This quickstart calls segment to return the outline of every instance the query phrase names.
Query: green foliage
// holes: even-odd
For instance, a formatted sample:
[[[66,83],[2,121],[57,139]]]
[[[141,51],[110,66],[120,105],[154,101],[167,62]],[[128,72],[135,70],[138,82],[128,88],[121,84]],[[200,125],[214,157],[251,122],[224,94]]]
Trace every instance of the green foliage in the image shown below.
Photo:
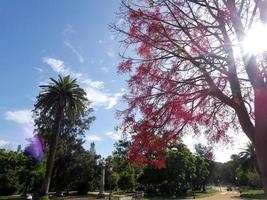
[[[18,152],[10,151],[4,149],[0,149],[0,195],[10,195],[15,193],[19,191],[24,186],[20,183],[19,174],[20,174],[25,170],[25,166],[27,162],[27,157],[23,155],[23,153],[22,152]]]
[[[241,167],[238,167],[236,170],[236,172],[237,182],[239,186],[249,186],[253,188],[259,188],[261,184],[260,177],[258,173],[255,169],[253,170],[245,170]]]
[[[144,190],[148,193],[166,195],[181,194],[185,194],[192,186],[196,188],[203,183],[203,181],[209,173],[207,168],[208,164],[202,158],[193,155],[185,145],[180,145],[176,147],[167,150],[166,164],[166,168],[162,169],[156,169],[149,166],[145,167],[142,174],[139,179],[139,181],[142,185]]]
[[[135,164],[131,163],[128,162],[125,158],[127,154],[130,144],[130,142],[125,140],[121,140],[116,143],[115,144],[115,151],[113,152],[113,156],[108,157],[106,160],[108,166],[112,167],[112,172],[108,170],[106,172],[106,185],[108,189],[114,189],[129,192],[135,191],[137,184],[137,180],[141,172],[141,167]]]
[[[205,187],[206,183],[209,173],[209,163],[202,159],[201,157],[197,156],[195,158],[195,164],[196,168],[195,175],[193,178],[193,182],[192,182],[194,190],[199,190],[203,189],[203,191],[205,191]]]
[[[0,188],[0,195],[8,195],[16,193],[21,192],[25,194],[30,191],[32,192],[36,190],[40,187],[45,171],[45,161],[38,164],[34,163],[32,159],[24,155],[23,152],[8,151],[0,148],[0,183],[1,181]]]
[[[135,190],[136,182],[135,171],[134,166],[129,164],[128,166],[127,164],[125,170],[122,171],[119,177],[118,182],[118,186],[121,190],[130,192]]]
[[[51,188],[55,191],[78,190],[79,193],[84,194],[90,191],[97,189],[98,185],[99,171],[97,164],[98,155],[93,155],[88,151],[85,150],[82,145],[84,141],[76,139],[72,136],[65,135],[65,137],[60,140],[60,144],[57,153],[57,159],[55,163],[54,169],[54,173],[51,184]]]

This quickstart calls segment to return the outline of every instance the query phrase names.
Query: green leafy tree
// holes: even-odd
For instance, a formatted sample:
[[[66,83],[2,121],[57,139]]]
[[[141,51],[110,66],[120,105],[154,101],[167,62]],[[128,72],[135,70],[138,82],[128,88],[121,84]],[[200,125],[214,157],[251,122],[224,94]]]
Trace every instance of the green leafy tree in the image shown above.
[[[37,97],[37,101],[35,105],[34,113],[36,114],[36,118],[43,117],[49,121],[52,121],[51,128],[52,126],[52,130],[49,142],[49,155],[47,160],[47,164],[45,177],[40,191],[42,195],[48,195],[49,188],[52,175],[53,168],[56,155],[57,146],[60,134],[61,134],[64,127],[64,122],[66,119],[70,123],[84,114],[86,107],[87,100],[85,91],[78,86],[76,79],[73,79],[68,76],[61,77],[60,75],[58,80],[51,78],[51,82],[47,85],[42,85],[40,86],[42,90]]]
[[[140,183],[143,185],[146,192],[158,193],[171,195],[176,194],[186,193],[188,189],[190,189],[192,184],[192,180],[196,177],[196,158],[189,150],[185,145],[181,144],[172,147],[166,151],[166,168],[158,169],[154,168],[150,166],[146,166],[142,174],[139,179]]]
[[[107,175],[106,181],[108,181],[106,184],[108,188],[111,187],[111,189],[116,189],[126,191],[133,191],[136,189],[137,185],[137,180],[140,174],[141,174],[142,166],[132,163],[127,161],[127,156],[128,150],[131,144],[129,141],[125,140],[120,140],[114,144],[115,148],[115,149],[112,155],[106,159],[107,165],[110,167],[112,167],[112,171],[107,170],[106,177]]]
[[[194,190],[201,190],[206,191],[206,189],[205,187],[207,183],[207,179],[209,174],[210,174],[209,169],[209,163],[205,161],[205,160],[198,156],[196,156],[195,159],[195,164],[196,168],[195,175],[193,179],[193,186]]]
[[[24,170],[25,163],[27,162],[27,157],[21,152],[17,152],[11,151],[4,149],[0,149],[0,195],[9,195],[13,194],[17,192],[23,188],[23,184],[20,181],[19,176]]]
[[[214,163],[213,148],[210,146],[206,146],[200,143],[195,145],[195,151],[197,156],[197,160],[199,163],[200,161],[202,165],[199,165],[200,163],[197,164],[197,166],[201,166],[202,170],[198,171],[207,175],[202,176],[201,184],[200,185],[199,183],[197,188],[200,189],[199,187],[202,187],[202,190],[205,191],[206,189],[205,187],[210,179],[211,179],[212,172],[214,169]],[[202,159],[205,162],[201,162],[198,158],[198,157]],[[204,180],[203,178],[204,176]]]

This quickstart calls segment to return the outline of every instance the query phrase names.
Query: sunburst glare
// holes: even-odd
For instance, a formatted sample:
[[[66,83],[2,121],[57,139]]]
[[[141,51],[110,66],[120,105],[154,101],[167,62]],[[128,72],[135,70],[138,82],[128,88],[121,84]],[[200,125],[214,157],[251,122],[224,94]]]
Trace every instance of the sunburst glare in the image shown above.
[[[251,27],[251,28],[247,33],[242,45],[245,51],[250,54],[256,55],[261,53],[265,51],[267,51],[267,26],[266,24],[258,23]]]

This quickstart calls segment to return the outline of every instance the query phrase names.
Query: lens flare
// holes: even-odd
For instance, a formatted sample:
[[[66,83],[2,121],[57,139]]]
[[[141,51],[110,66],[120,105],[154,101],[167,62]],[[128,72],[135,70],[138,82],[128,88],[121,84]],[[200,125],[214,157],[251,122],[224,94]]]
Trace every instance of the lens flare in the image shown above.
[[[39,162],[43,159],[44,155],[44,153],[42,143],[39,135],[37,134],[35,134],[30,140],[29,138],[30,143],[25,149],[24,151],[26,155],[30,156],[31,158],[37,162]]]
[[[248,53],[255,55],[259,54],[265,51],[267,51],[267,36],[266,38],[267,32],[267,26],[266,24],[258,23],[254,25],[253,25],[249,31],[248,29],[248,31],[242,45],[243,45],[244,50]]]

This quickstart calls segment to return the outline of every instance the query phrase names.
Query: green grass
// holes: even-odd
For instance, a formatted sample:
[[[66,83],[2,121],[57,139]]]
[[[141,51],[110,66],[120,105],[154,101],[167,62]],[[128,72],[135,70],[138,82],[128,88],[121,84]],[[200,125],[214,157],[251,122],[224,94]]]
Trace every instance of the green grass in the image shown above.
[[[0,196],[0,200],[23,200],[23,198],[18,195],[11,195],[7,196]]]
[[[244,192],[243,190],[240,196],[242,198],[246,198],[251,199],[249,198],[254,199],[264,199],[264,191],[262,190],[245,190]]]

